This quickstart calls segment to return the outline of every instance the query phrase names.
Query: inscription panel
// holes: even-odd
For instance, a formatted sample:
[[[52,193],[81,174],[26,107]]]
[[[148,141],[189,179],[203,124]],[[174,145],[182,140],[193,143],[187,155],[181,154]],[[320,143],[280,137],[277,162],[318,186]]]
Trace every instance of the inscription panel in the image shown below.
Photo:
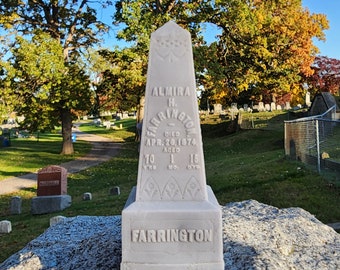
[[[136,229],[131,231],[131,241],[134,243],[172,243],[176,242],[189,243],[193,243],[212,242],[213,236],[213,229],[150,229],[146,230],[140,229]]]
[[[149,219],[142,222],[140,220],[132,221],[130,233],[130,250],[141,250],[139,246],[146,246],[149,252],[158,252],[160,246],[167,246],[166,250],[176,247],[176,253],[192,248],[199,252],[200,251],[206,251],[207,249],[214,250],[214,241],[216,241],[216,235],[213,233],[216,232],[216,228],[214,228],[212,220],[192,220],[188,225],[186,220],[182,219],[165,220],[163,221]],[[139,224],[143,224],[142,228]]]
[[[169,86],[160,87],[156,86],[151,89],[151,93],[149,97],[153,103],[161,106],[155,106],[148,111],[148,118],[144,118],[143,130],[141,142],[141,154],[140,159],[141,165],[139,173],[141,182],[139,196],[145,200],[203,200],[205,196],[204,192],[205,180],[203,155],[199,150],[201,146],[200,128],[198,120],[198,111],[187,110],[195,91],[188,86]]]
[[[59,186],[60,184],[60,180],[49,180],[47,181],[41,181],[39,182],[39,186],[43,187],[50,186]]]

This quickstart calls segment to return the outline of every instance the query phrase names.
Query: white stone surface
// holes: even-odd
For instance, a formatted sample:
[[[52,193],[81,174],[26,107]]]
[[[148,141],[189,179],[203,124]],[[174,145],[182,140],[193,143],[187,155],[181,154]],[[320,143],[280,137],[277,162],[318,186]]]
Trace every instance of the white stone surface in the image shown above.
[[[170,21],[153,33],[151,37],[148,72],[145,99],[145,112],[143,124],[138,173],[137,190],[137,201],[166,201],[193,200],[198,201],[207,199],[206,184],[203,151],[199,119],[191,42],[190,34],[175,23]]]
[[[305,104],[309,107],[310,107],[312,103],[311,100],[311,95],[309,91],[306,92],[305,100]]]
[[[253,200],[230,203],[222,208],[225,270],[233,270],[246,269],[261,270],[265,269],[274,270],[293,269],[298,270],[302,269],[315,270],[335,270],[340,269],[340,235],[330,228],[319,221],[311,214],[300,208],[279,209],[275,207],[263,204]],[[29,269],[35,270],[46,269],[62,270],[107,269],[118,270],[121,259],[121,216],[116,216],[79,216],[67,218],[62,222],[49,228],[41,235],[29,243],[21,250],[0,264],[0,269],[14,270]]]
[[[122,213],[122,270],[154,270],[158,269],[171,270],[193,269],[220,270],[224,268],[222,244],[221,209],[211,189],[207,187],[195,81],[191,40],[190,33],[180,27],[175,22],[170,21],[154,32],[151,36],[147,82],[145,94],[145,107],[141,140],[137,185]]]
[[[272,102],[270,105],[270,110],[273,111],[277,110],[277,107],[275,102]]]
[[[55,216],[50,218],[50,226],[52,226],[60,222],[62,222],[67,218],[64,216],[62,216],[58,215],[60,216]]]
[[[7,220],[2,220],[4,221],[0,221],[0,233],[2,233],[6,234],[11,232],[12,230],[12,226],[11,222]]]
[[[193,269],[200,269],[211,270],[224,269],[222,246],[222,231],[221,210],[210,188],[208,190],[209,200],[205,201],[178,201],[158,202],[155,206],[155,202],[134,202],[123,211],[122,244],[122,260],[121,269],[176,269],[180,270],[188,269],[189,265]]]

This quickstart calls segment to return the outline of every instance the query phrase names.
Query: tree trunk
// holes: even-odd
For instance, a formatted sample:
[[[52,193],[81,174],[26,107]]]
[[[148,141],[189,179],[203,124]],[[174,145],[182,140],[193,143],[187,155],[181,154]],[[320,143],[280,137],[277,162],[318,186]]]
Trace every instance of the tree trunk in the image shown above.
[[[135,137],[135,141],[139,142],[141,138],[142,127],[142,123],[144,115],[144,112],[145,98],[143,95],[139,100],[139,104],[137,106],[137,121]]]
[[[61,154],[68,155],[70,155],[74,153],[73,145],[72,140],[72,115],[70,110],[68,109],[62,109],[61,111],[62,131],[63,143],[62,150]]]

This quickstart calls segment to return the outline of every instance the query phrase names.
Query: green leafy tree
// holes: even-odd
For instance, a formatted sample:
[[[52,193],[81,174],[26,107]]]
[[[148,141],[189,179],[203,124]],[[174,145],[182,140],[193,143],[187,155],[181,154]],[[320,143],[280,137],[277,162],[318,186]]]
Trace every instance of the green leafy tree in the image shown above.
[[[97,90],[96,93],[100,103],[100,107],[107,110],[111,110],[114,109],[121,112],[133,108],[137,108],[145,88],[145,76],[146,62],[145,55],[140,55],[132,49],[126,49],[120,50],[118,49],[113,52],[107,50],[103,50],[99,52],[101,56],[111,63],[111,68],[102,72],[102,78],[97,86]]]
[[[195,45],[194,49],[201,48],[200,44],[204,44],[203,36],[204,26],[204,22],[203,18],[208,14],[211,9],[209,1],[202,1],[198,0],[192,1],[160,0],[146,1],[148,0],[121,0],[116,2],[116,12],[114,17],[115,23],[121,23],[122,28],[118,33],[117,37],[133,44],[131,50],[136,54],[145,57],[139,58],[142,62],[142,65],[138,65],[141,70],[139,72],[141,76],[146,76],[146,71],[149,46],[151,33],[170,20],[174,20],[178,24],[190,32]],[[143,96],[145,87],[144,82],[143,85],[137,87],[136,92],[138,96],[138,100]],[[197,68],[197,72],[200,73],[204,71],[204,64]],[[208,54],[200,50],[197,54]],[[136,74],[137,71],[132,72]]]
[[[110,101],[110,97],[105,94],[109,92],[100,88],[100,86],[104,80],[110,80],[105,75],[111,76],[110,74],[116,70],[115,64],[112,64],[110,57],[103,57],[112,54],[112,51],[105,49],[96,49],[90,48],[86,53],[85,57],[82,59],[83,61],[82,65],[90,77],[91,83],[91,87],[93,91],[94,97],[94,101],[91,110],[91,114],[99,117],[101,111],[105,111],[115,109]]]
[[[13,89],[17,89],[15,93],[23,106],[21,110],[25,112],[26,122],[33,129],[43,128],[57,124],[57,121],[61,122],[63,141],[62,154],[73,154],[72,133],[72,121],[76,111],[86,109],[91,91],[88,78],[80,68],[78,64],[82,51],[100,41],[100,34],[107,31],[107,26],[96,19],[96,9],[101,5],[92,6],[92,1],[84,0],[78,1],[74,0],[30,1],[13,0],[11,1],[1,1],[0,6],[0,24],[6,32],[21,36],[27,36],[27,42],[19,38],[18,44],[13,52],[13,62],[17,70],[15,74],[16,78],[12,79]],[[31,55],[27,54],[24,48],[33,50]],[[101,1],[104,6],[111,1]],[[42,57],[45,53],[46,58]]]
[[[254,96],[262,97],[266,93],[268,100],[273,95],[282,95],[289,92],[295,95],[299,95],[298,89],[302,92],[302,87],[297,87],[301,81],[301,75],[310,75],[314,72],[310,67],[318,50],[313,44],[313,38],[324,39],[323,31],[329,27],[325,16],[320,14],[312,14],[301,6],[301,0],[286,1],[282,0],[275,1],[253,0],[249,1],[239,0],[221,0],[215,2],[215,13],[208,20],[221,28],[222,32],[218,44],[220,68],[225,75],[223,91],[230,97],[239,95],[240,91],[251,90]]]
[[[12,93],[11,82],[7,75],[8,71],[11,67],[11,66],[7,64],[8,63],[0,61],[0,87],[1,91],[0,102],[0,124],[6,119],[7,119],[11,112],[13,112],[16,101],[15,97]]]
[[[193,0],[177,1],[179,0],[120,0],[116,2],[116,12],[114,17],[115,23],[122,23],[123,29],[119,31],[117,37],[130,42],[134,42],[136,47],[140,50],[147,52],[149,45],[151,33],[170,20],[176,21],[176,23],[189,30],[194,40],[198,42],[202,37],[200,34],[202,30],[201,21],[202,23],[202,15],[209,11],[209,1]]]
[[[118,37],[130,41],[135,42],[135,46],[143,52],[147,52],[150,33],[169,20],[173,20],[191,32],[193,39],[197,76],[200,89],[204,89],[204,96],[221,103],[235,99],[243,91],[249,91],[251,96],[267,98],[288,93],[298,96],[303,90],[301,82],[302,74],[311,75],[313,71],[309,68],[318,50],[313,44],[313,38],[324,39],[323,31],[329,27],[325,15],[319,14],[312,14],[307,10],[302,8],[301,0],[286,1],[282,0],[273,1],[261,0],[225,0],[191,1],[157,0],[151,1],[141,0],[117,1],[115,21],[122,23],[126,26],[122,31],[118,33]],[[221,35],[211,44],[207,45],[202,37],[202,30],[207,23],[211,23],[221,29]]]

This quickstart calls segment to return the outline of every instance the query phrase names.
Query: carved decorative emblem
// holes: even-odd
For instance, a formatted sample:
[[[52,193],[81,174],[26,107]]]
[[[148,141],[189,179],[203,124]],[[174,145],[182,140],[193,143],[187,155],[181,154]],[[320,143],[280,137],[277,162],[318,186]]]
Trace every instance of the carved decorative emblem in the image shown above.
[[[155,181],[151,176],[150,178],[148,178],[142,189],[143,191],[143,193],[145,193],[149,199],[160,199],[160,193],[158,184]]]
[[[176,181],[173,177],[171,177],[165,186],[163,191],[162,194],[162,199],[165,200],[181,200],[182,198],[180,188]]]
[[[186,36],[180,33],[173,32],[167,36],[158,36],[153,42],[157,43],[156,44],[155,48],[158,55],[162,60],[167,60],[170,62],[174,62],[179,60],[187,51],[188,47],[187,48]]]
[[[203,198],[202,189],[198,180],[193,176],[187,181],[186,185],[182,189],[174,177],[170,177],[168,181],[163,188],[160,188],[158,183],[151,177],[147,180],[142,188],[142,193],[147,200],[160,200],[164,201],[197,200],[202,200]]]
[[[184,193],[184,197],[188,199],[193,199],[193,200],[197,199],[201,199],[197,197],[201,194],[201,188],[199,182],[196,178],[192,176],[189,180],[185,188]]]

